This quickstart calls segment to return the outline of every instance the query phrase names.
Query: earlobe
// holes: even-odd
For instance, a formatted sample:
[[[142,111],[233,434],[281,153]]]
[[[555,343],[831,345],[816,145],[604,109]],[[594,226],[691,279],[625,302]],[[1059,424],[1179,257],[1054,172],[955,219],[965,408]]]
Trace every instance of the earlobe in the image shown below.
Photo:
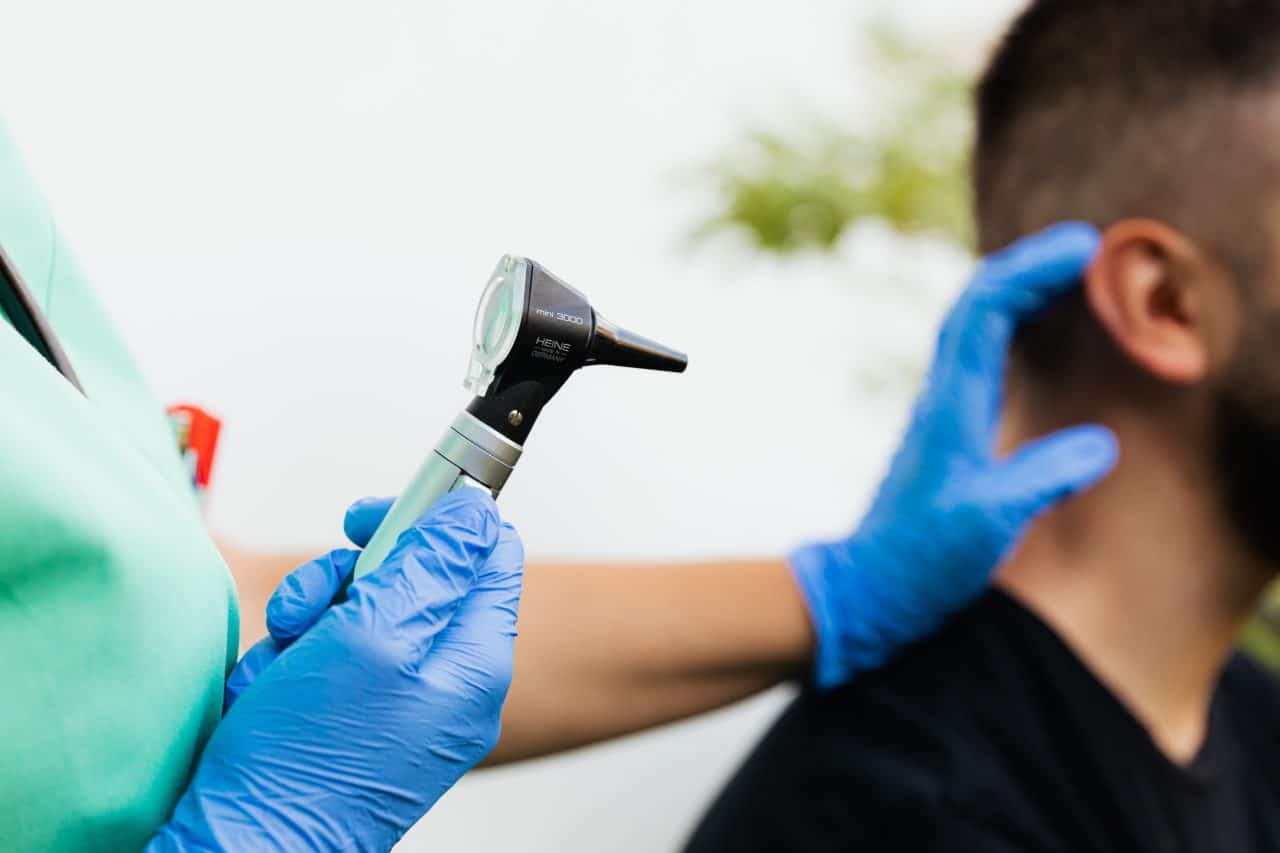
[[[1202,322],[1203,279],[1212,273],[1211,266],[1188,240],[1169,227],[1152,220],[1125,220],[1104,231],[1101,250],[1085,276],[1086,298],[1097,319],[1119,348],[1142,370],[1160,381],[1176,384],[1190,384],[1203,380],[1210,370],[1209,348]]]

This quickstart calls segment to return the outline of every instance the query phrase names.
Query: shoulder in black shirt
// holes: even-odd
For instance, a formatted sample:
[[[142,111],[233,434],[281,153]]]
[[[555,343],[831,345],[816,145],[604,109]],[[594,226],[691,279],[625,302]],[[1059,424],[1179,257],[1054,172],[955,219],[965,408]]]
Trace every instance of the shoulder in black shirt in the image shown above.
[[[1280,850],[1280,691],[1271,676],[1241,656],[1230,661],[1215,694],[1207,740],[1189,767],[1169,762],[1140,724],[1045,624],[1005,593],[992,591],[935,637],[915,647],[880,672],[862,675],[848,686],[826,694],[805,691],[783,715],[716,801],[688,846],[690,853],[780,851],[1052,853],[1144,851],[1249,853]]]

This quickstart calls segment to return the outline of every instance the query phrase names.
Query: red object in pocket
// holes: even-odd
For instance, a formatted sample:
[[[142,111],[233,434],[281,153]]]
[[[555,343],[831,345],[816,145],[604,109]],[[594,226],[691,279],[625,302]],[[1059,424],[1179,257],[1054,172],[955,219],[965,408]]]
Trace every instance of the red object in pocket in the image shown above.
[[[180,453],[192,477],[193,487],[199,492],[204,492],[209,487],[222,422],[202,408],[187,403],[169,406],[167,410],[174,427]]]

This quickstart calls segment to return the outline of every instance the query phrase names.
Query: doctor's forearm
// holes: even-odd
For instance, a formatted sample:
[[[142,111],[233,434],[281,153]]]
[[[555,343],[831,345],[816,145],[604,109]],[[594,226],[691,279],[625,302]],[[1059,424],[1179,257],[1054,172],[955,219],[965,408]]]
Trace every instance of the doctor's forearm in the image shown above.
[[[526,571],[516,647],[514,678],[503,713],[501,739],[487,762],[492,765],[536,757],[632,733],[728,705],[800,673],[810,665],[815,640],[804,603],[785,563],[776,560],[652,566],[531,565]]]

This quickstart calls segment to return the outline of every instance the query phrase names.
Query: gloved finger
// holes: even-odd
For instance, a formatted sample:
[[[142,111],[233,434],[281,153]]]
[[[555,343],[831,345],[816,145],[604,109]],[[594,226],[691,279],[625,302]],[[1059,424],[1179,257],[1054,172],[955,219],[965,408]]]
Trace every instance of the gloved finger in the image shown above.
[[[985,261],[976,278],[945,319],[929,384],[929,393],[946,395],[946,405],[939,407],[954,416],[954,428],[972,451],[987,450],[1000,410],[1008,351],[1019,322],[1040,310],[1074,287],[1097,252],[1101,239],[1096,229],[1084,223],[1065,223],[1024,239]]]
[[[395,631],[424,654],[435,634],[451,619],[459,604],[475,585],[479,571],[497,545],[502,527],[493,497],[478,489],[461,489],[442,498],[412,527],[402,533],[385,563],[352,584],[347,591],[348,602],[342,608],[347,614],[374,621],[373,629]]]
[[[1008,458],[991,469],[981,485],[985,499],[1002,508],[1002,513],[1018,529],[1061,501],[1094,485],[1113,469],[1119,458],[1119,442],[1110,430],[1100,425],[1086,425],[1067,429],[1025,444]]]
[[[225,686],[223,712],[224,716],[255,679],[278,657],[282,650],[271,637],[266,637],[250,648],[239,661],[227,679]]]
[[[1042,310],[1069,290],[1098,253],[1102,237],[1094,226],[1083,222],[1067,222],[1058,224],[1016,242],[1009,247],[988,257],[981,266],[972,288],[975,298],[992,306],[1016,321]]]
[[[945,319],[939,338],[939,355],[953,351],[976,311],[993,311],[1018,322],[1039,311],[1070,290],[1098,252],[1101,236],[1093,226],[1086,223],[1069,222],[1053,226],[1038,233],[1021,239],[1007,248],[984,259],[972,281]]]
[[[523,546],[514,528],[504,524],[498,544],[481,568],[475,587],[463,601],[445,629],[436,637],[425,660],[426,667],[435,671],[427,676],[434,678],[437,673],[447,673],[481,694],[476,697],[502,703],[511,680],[511,665],[523,579],[524,557]]]
[[[275,590],[266,607],[267,628],[270,634],[283,649],[311,627],[328,608],[352,571],[359,554],[355,550],[339,549],[301,565],[287,576]]]
[[[344,531],[350,541],[358,547],[362,548],[366,546],[394,502],[394,498],[365,497],[355,502],[347,509],[344,521]]]

